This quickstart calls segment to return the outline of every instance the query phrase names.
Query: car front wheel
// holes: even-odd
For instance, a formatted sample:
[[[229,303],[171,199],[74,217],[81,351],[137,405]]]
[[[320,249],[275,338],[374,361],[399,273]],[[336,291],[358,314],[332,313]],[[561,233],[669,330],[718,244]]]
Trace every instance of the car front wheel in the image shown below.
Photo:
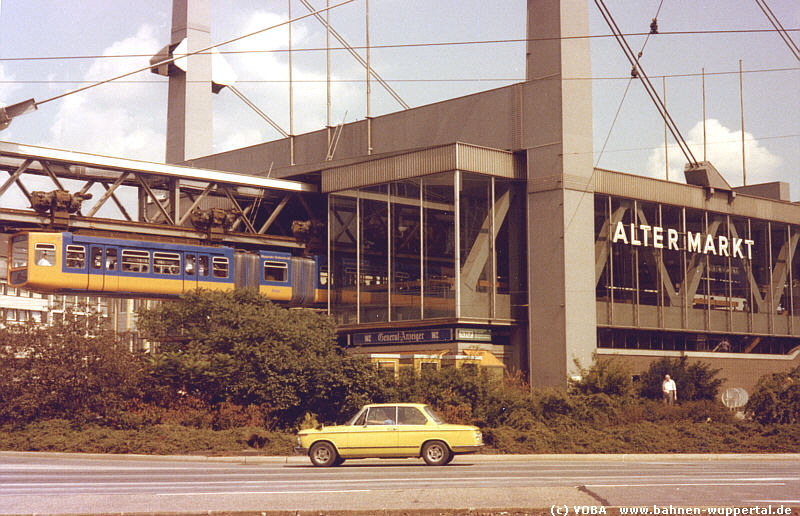
[[[422,449],[422,456],[426,463],[427,464],[433,466],[441,466],[450,462],[451,458],[451,452],[446,444],[440,441],[432,441],[425,443]]]
[[[338,461],[338,455],[333,445],[327,442],[318,442],[311,446],[309,453],[309,458],[314,466],[323,467],[328,467],[340,464]]]

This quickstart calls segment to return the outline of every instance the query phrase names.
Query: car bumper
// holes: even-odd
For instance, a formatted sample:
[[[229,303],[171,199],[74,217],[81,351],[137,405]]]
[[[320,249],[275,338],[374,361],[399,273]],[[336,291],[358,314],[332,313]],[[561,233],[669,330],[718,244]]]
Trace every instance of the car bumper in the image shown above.
[[[308,455],[308,448],[296,446],[293,449],[295,455]]]
[[[456,454],[467,454],[476,453],[480,451],[483,447],[483,445],[471,445],[467,446],[456,446],[452,447],[452,451]]]

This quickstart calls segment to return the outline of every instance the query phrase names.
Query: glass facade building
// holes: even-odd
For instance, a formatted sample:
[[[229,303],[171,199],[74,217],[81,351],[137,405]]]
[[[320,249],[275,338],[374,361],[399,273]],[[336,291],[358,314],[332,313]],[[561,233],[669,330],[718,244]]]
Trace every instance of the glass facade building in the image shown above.
[[[455,170],[337,192],[329,194],[329,268],[331,275],[329,296],[331,312],[340,325],[361,325],[377,323],[456,321],[510,324],[514,318],[513,306],[525,292],[524,231],[518,231],[520,223],[524,228],[523,206],[514,180]]]
[[[784,354],[796,347],[800,333],[800,225],[745,216],[606,195],[595,194],[595,206],[598,348],[613,348]]]

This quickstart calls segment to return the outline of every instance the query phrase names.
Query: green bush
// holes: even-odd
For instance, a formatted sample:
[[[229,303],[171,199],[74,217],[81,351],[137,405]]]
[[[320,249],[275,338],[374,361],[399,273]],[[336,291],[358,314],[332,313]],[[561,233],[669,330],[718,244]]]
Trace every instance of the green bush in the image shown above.
[[[665,375],[669,374],[677,386],[677,396],[679,401],[710,400],[716,399],[720,386],[724,383],[722,379],[716,378],[721,369],[713,369],[709,364],[701,362],[688,363],[687,357],[683,356],[678,358],[663,357],[651,363],[648,369],[639,376],[639,395],[651,399],[662,399],[662,383]]]
[[[268,432],[262,428],[244,427],[219,431],[193,428],[177,425],[157,425],[135,430],[114,429],[97,425],[77,425],[67,420],[49,420],[33,423],[24,427],[0,427],[0,442],[3,450],[96,453],[125,453],[167,455],[234,455],[245,453],[286,456],[291,454],[294,443],[294,435],[277,432]]]
[[[158,343],[158,352],[148,357],[149,389],[147,400],[163,405],[183,394],[214,406],[224,403],[245,407],[257,405],[269,415],[268,426],[276,428],[294,427],[307,412],[316,413],[322,422],[334,420],[368,400],[378,388],[379,376],[365,358],[346,355],[336,344],[334,322],[327,316],[308,310],[290,310],[276,305],[250,288],[226,292],[199,290],[185,294],[180,300],[143,310],[139,314],[139,327],[148,338]]]
[[[68,310],[50,326],[42,326],[32,322],[22,325],[11,325],[0,328],[0,367],[3,372],[0,376],[0,423],[25,424],[36,420],[60,418],[81,422],[112,423],[124,416],[127,401],[141,389],[143,377],[140,357],[130,352],[124,339],[109,328],[105,318],[85,307],[81,314]]]
[[[745,413],[757,421],[764,424],[774,423],[785,424],[795,424],[800,422],[800,365],[788,373],[779,373],[763,376],[759,381],[745,408]]]
[[[591,368],[585,369],[576,360],[576,365],[580,371],[580,379],[570,381],[570,386],[573,391],[583,394],[605,394],[611,396],[631,396],[634,391],[632,379],[633,373],[629,366],[618,357],[599,358],[596,354]]]

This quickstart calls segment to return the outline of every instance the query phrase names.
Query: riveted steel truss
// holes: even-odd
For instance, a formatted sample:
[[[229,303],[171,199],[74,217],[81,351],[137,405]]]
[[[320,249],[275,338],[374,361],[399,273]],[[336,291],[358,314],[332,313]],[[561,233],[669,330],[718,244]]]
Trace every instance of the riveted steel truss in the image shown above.
[[[317,186],[305,183],[226,172],[108,157],[82,153],[0,142],[0,224],[4,233],[28,228],[130,234],[129,238],[146,235],[178,240],[221,241],[245,247],[304,247],[305,241],[292,232],[293,221],[324,220],[324,204],[316,201]]]

